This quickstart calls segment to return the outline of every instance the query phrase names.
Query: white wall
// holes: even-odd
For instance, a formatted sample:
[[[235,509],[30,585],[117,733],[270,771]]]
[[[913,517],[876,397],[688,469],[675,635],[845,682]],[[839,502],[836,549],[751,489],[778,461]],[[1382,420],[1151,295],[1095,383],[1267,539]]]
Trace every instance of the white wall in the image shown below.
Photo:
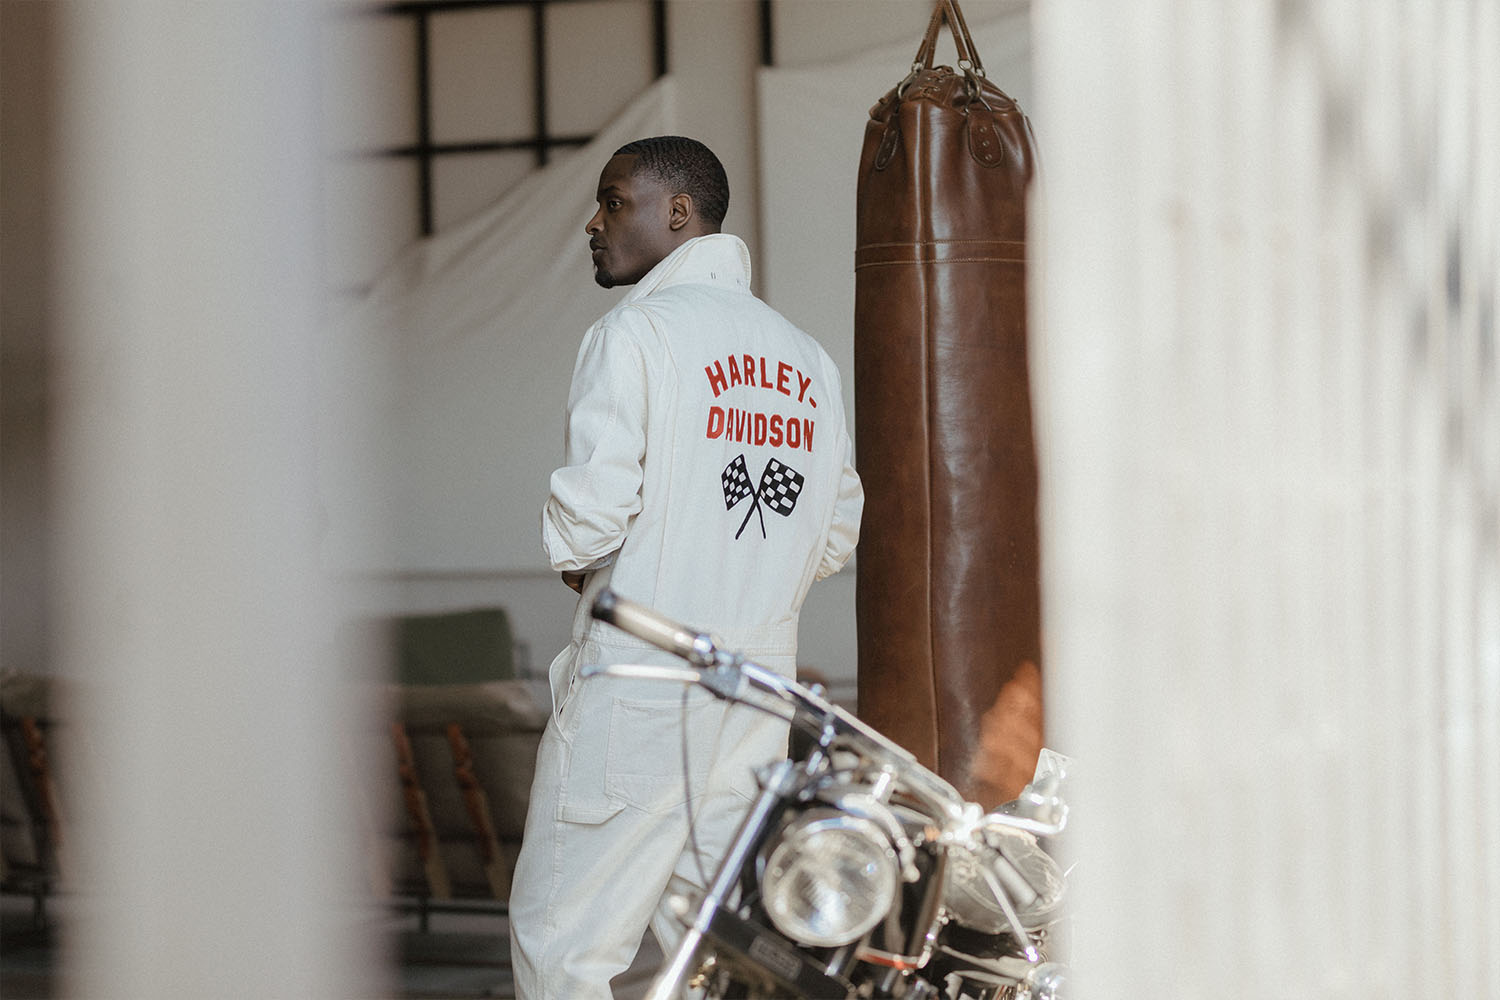
[[[908,66],[930,18],[934,3],[926,0],[773,0],[774,64],[782,68],[804,68],[841,62],[869,50],[896,43],[907,50],[904,69]],[[960,5],[970,26],[1001,15],[1016,4],[1011,0],[966,0]],[[942,54],[951,52],[945,35],[939,61],[952,62]]]

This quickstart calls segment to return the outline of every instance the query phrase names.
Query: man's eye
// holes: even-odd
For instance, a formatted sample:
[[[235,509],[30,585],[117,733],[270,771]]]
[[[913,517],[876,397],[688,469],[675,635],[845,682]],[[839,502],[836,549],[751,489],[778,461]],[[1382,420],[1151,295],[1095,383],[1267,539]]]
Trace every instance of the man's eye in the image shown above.
[[[607,208],[611,210],[617,210],[622,204],[618,199],[610,199],[605,202]]]

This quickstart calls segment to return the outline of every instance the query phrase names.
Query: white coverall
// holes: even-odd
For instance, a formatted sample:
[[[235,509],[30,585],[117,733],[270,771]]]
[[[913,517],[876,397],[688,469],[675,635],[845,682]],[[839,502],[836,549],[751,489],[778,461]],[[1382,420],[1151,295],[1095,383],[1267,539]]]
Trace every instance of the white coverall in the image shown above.
[[[663,682],[577,677],[583,664],[681,662],[588,617],[593,596],[605,585],[723,642],[789,677],[795,672],[798,614],[811,583],[842,568],[856,544],[864,494],[852,465],[838,370],[819,344],[751,294],[749,252],[736,236],[717,234],[692,239],[665,258],[584,335],[567,404],[564,466],[553,473],[542,520],[543,543],[553,570],[588,572],[569,644],[550,667],[553,711],[541,742],[525,831],[511,894],[512,957],[519,998],[609,998],[609,979],[627,968],[648,924],[668,950],[681,930],[658,910],[666,892],[710,879],[756,790],[753,768],[786,755],[786,725],[777,719]],[[689,788],[694,825],[690,840],[686,807]]]

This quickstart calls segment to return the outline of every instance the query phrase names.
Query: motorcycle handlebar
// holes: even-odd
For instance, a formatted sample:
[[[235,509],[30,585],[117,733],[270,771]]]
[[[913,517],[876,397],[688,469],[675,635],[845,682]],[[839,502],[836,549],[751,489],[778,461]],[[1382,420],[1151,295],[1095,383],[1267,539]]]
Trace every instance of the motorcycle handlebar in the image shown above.
[[[698,633],[605,587],[597,596],[591,608],[592,616],[679,657],[700,668],[732,667],[738,681],[771,693],[791,705],[796,712],[835,728],[840,734],[857,741],[869,751],[894,764],[905,777],[908,787],[940,814],[954,820],[964,815],[968,805],[949,783],[920,764],[911,753],[859,720],[801,685],[733,655],[721,653],[707,633]]]
[[[645,606],[620,596],[607,587],[597,595],[591,610],[593,617],[699,666],[712,665],[716,649],[707,635],[695,632]]]

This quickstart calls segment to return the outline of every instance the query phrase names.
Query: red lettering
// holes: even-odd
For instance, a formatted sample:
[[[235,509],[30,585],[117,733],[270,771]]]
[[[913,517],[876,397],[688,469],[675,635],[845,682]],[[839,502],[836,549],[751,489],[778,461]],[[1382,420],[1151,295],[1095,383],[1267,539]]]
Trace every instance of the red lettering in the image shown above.
[[[743,380],[745,385],[752,386],[755,384],[755,368],[754,357],[748,354],[742,355],[743,367]]]
[[[776,389],[784,395],[790,396],[790,375],[792,371],[791,366],[784,362],[778,362],[777,371]]]
[[[715,361],[713,366],[704,367],[715,399],[728,385],[721,362]]]
[[[782,447],[812,451],[815,427],[815,420],[712,405],[707,410],[706,437],[711,440],[720,438],[759,446]]]
[[[767,366],[765,356],[760,357],[760,384],[762,388],[770,389],[774,387],[767,377]]]
[[[737,363],[737,358],[732,355],[728,357],[729,373],[729,384],[736,386],[740,385],[743,381]]]
[[[810,386],[812,381],[810,377],[805,377],[798,371],[797,376],[799,385],[798,400],[799,402],[803,400],[807,391]],[[817,406],[814,401],[813,406]]]

